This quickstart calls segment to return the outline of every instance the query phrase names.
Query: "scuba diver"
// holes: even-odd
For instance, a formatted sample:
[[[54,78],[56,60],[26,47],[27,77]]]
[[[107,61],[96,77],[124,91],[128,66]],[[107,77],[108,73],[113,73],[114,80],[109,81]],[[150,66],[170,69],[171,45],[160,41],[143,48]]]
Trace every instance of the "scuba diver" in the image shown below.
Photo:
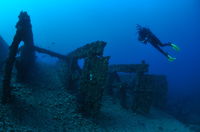
[[[161,48],[162,47],[169,46],[173,48],[174,50],[178,51],[181,49],[178,46],[170,42],[164,44],[152,33],[150,29],[143,27],[139,25],[136,25],[138,31],[139,37],[138,35],[138,40],[145,44],[149,43],[153,46],[165,56],[167,57],[170,62],[171,60],[171,62],[175,60],[177,58],[174,58],[168,54],[169,53],[163,51]]]

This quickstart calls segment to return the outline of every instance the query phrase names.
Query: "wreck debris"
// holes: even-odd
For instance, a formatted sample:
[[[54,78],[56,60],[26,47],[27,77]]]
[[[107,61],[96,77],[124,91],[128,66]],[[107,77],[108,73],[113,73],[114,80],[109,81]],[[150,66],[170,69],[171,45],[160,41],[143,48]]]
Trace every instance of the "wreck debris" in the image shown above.
[[[11,99],[11,86],[10,86],[12,70],[14,65],[15,59],[18,50],[18,46],[22,40],[25,44],[23,50],[22,50],[20,59],[18,62],[17,67],[19,74],[21,74],[23,77],[29,73],[23,73],[26,72],[30,72],[29,67],[31,70],[33,66],[35,61],[35,57],[33,47],[33,40],[31,26],[30,22],[30,18],[27,13],[28,12],[21,12],[19,16],[19,20],[16,26],[16,28],[17,30],[10,48],[7,60],[6,60],[4,73],[3,82],[3,97],[2,102],[5,103],[9,103]],[[19,66],[21,66],[20,68],[19,70]]]
[[[104,57],[92,56],[87,58],[86,57],[82,73],[80,84],[79,95],[78,94],[79,111],[85,115],[90,117],[94,117],[99,113],[101,105],[101,101],[103,94],[104,88],[105,90],[105,85],[108,69],[108,62],[110,57]]]

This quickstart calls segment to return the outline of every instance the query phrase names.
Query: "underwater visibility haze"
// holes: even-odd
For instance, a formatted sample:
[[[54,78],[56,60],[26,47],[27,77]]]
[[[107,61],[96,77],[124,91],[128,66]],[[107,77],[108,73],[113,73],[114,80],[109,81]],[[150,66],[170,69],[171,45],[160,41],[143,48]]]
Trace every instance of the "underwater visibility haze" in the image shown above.
[[[66,55],[72,51],[89,43],[97,41],[105,41],[107,44],[105,48],[104,56],[110,56],[109,65],[116,64],[141,64],[143,60],[149,65],[148,74],[165,75],[168,83],[168,107],[163,111],[174,116],[178,120],[186,125],[195,124],[195,131],[198,125],[200,130],[200,116],[200,107],[198,101],[200,98],[200,46],[199,42],[200,36],[200,0],[0,0],[0,36],[11,46],[16,31],[15,26],[18,20],[19,12],[26,11],[30,17],[32,26],[34,45],[64,55]],[[137,24],[150,29],[153,34],[163,43],[171,42],[179,46],[181,50],[177,52],[170,47],[160,47],[177,60],[169,63],[168,59],[149,43],[145,44],[138,40]],[[37,60],[49,64],[56,64],[60,59],[36,52]],[[185,117],[171,107],[178,105],[182,107],[179,108],[185,110]],[[158,131],[165,131],[163,126],[159,126]],[[83,59],[80,63],[81,67],[84,69]],[[90,75],[89,81],[93,79],[93,74]],[[124,131],[117,128],[112,131]],[[106,124],[100,123],[103,128]],[[141,132],[146,130],[138,130],[135,131]],[[111,131],[107,126],[106,130]],[[127,132],[132,130],[127,128]],[[55,131],[62,131],[60,129]],[[149,128],[147,131],[151,132]],[[143,125],[141,122],[139,125]]]

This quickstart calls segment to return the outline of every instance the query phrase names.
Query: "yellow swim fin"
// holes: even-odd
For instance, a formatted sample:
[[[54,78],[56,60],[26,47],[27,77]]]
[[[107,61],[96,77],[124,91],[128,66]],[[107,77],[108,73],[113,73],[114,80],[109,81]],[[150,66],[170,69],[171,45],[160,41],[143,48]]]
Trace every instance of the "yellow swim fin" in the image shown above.
[[[166,57],[168,57],[168,61],[172,62],[173,61],[177,59],[175,58],[174,58],[169,55]]]
[[[180,49],[177,45],[173,44],[171,44],[172,48],[177,51],[181,50]]]

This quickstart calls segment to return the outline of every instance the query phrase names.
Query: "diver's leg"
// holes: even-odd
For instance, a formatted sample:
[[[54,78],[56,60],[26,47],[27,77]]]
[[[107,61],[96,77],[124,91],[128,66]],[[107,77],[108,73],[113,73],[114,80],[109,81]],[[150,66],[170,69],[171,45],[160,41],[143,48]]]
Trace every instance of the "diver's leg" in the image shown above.
[[[167,46],[171,46],[171,43],[164,43],[166,44],[159,43],[159,46],[163,47]]]
[[[158,45],[153,45],[152,43],[153,46],[165,56],[167,57],[169,61],[174,61],[176,58],[171,57],[168,53],[164,52]]]
[[[158,45],[154,45],[152,44],[155,48],[165,56],[168,57],[168,53],[164,52]]]
[[[164,43],[166,44],[159,43],[159,46],[163,47],[168,46],[172,47],[174,50],[179,51],[181,49],[176,45],[175,44],[168,42],[170,43]]]

